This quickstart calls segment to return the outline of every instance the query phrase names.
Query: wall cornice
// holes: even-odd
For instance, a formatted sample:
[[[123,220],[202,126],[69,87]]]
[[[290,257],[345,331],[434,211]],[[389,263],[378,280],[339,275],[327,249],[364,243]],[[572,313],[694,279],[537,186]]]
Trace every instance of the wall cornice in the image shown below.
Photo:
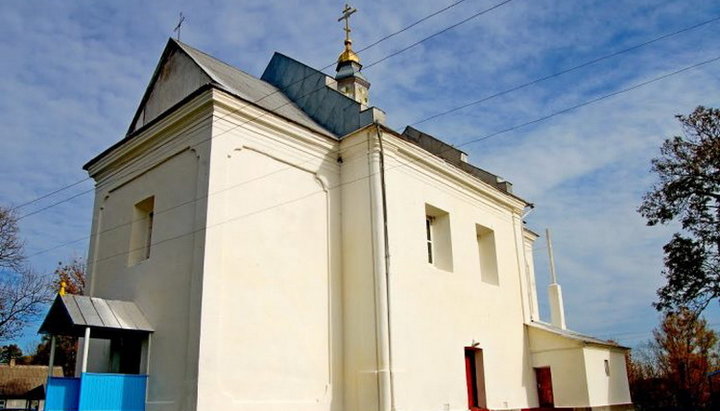
[[[188,148],[188,144],[177,136],[189,131],[195,131],[190,128],[211,117],[212,111],[212,90],[207,90],[169,114],[132,137],[112,148],[87,166],[88,173],[100,185],[106,184],[108,179],[114,178],[119,171],[122,175],[121,179],[125,179],[136,172],[131,170],[141,158],[148,161],[146,168],[152,167],[156,162]],[[146,149],[152,149],[170,141],[177,138],[177,143],[170,143],[166,151],[152,153],[149,158]]]
[[[339,142],[335,138],[307,129],[271,112],[259,108],[221,90],[214,90],[213,97],[215,108],[215,116],[227,124],[218,125],[214,131],[213,138],[218,137],[234,129],[243,128],[259,134],[276,142],[313,155],[323,157],[330,151],[337,150]],[[282,135],[282,141],[277,137]]]
[[[411,167],[422,172],[431,172],[434,177],[440,180],[448,180],[469,190],[475,194],[511,209],[515,213],[521,213],[527,203],[519,198],[501,192],[496,188],[465,172],[437,157],[391,134],[392,138],[385,139],[385,154],[393,153],[401,163],[400,167]],[[387,171],[391,171],[390,167]]]

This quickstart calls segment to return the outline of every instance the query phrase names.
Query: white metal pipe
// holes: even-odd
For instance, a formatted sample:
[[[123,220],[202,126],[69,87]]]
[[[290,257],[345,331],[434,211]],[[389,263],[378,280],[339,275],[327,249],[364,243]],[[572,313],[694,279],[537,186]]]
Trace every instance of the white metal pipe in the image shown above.
[[[91,331],[90,327],[86,327],[85,332],[83,344],[82,365],[81,373],[82,372],[83,373],[87,372],[87,365],[89,350]]]
[[[149,384],[150,362],[150,358],[152,343],[152,334],[148,334],[147,339],[147,348],[145,358],[146,363],[145,366],[145,374],[147,378],[145,388],[145,394],[146,402],[148,397],[149,391]]]
[[[145,362],[146,360],[145,374],[149,376],[150,370],[150,359],[152,344],[152,334],[148,334],[147,339],[147,348]]]
[[[48,376],[51,377],[53,376],[53,371],[55,355],[56,341],[56,339],[55,334],[51,336],[50,346],[49,363]]]

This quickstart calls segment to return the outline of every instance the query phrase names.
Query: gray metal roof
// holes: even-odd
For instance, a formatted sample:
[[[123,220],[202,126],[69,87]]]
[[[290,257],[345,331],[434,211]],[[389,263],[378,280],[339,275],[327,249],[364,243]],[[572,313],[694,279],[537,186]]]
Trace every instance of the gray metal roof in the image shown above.
[[[570,330],[560,328],[544,322],[533,321],[526,325],[538,329],[558,335],[585,343],[595,344],[623,349],[629,349],[626,347],[622,346],[617,343],[612,341],[604,340],[589,336]]]
[[[365,107],[361,104],[328,85],[334,83],[334,80],[320,71],[306,65],[282,54],[276,52],[269,63],[261,77],[262,80],[277,87],[305,113],[320,124],[340,137],[366,126],[375,122],[384,123],[385,113],[375,107]]]
[[[231,93],[263,108],[316,131],[334,136],[335,135],[315,121],[276,87],[269,83],[244,72],[186,44],[172,40],[187,54],[217,83]]]
[[[464,171],[493,186],[506,193],[512,194],[512,184],[496,175],[471,164],[466,160],[467,154],[451,145],[427,133],[408,125],[402,133],[402,137],[435,155],[443,159]]]
[[[153,328],[137,305],[132,302],[105,299],[101,298],[68,294],[63,296],[57,296],[38,332],[63,335],[81,335],[86,327],[106,331],[130,331],[153,332]]]

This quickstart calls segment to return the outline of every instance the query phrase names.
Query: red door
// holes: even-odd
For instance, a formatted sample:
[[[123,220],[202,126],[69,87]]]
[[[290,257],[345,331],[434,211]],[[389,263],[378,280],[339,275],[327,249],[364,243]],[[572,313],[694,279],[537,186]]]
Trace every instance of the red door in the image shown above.
[[[553,390],[552,386],[551,371],[550,367],[544,367],[542,368],[535,368],[536,377],[538,393],[539,405],[541,407],[554,407]]]
[[[479,403],[477,376],[477,369],[475,357],[476,350],[468,347],[469,348],[465,348],[465,360],[466,376],[468,399],[468,405],[470,410],[481,410]]]

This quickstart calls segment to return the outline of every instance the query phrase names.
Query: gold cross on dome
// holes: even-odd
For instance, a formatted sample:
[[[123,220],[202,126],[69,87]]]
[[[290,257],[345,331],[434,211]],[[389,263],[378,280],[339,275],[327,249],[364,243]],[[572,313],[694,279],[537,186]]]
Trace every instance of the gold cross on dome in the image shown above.
[[[356,8],[352,8],[349,4],[346,4],[344,10],[343,9],[343,14],[338,20],[338,22],[345,20],[345,26],[344,30],[346,33],[345,41],[346,39],[346,41],[350,40],[350,34],[351,30],[349,24],[349,19],[351,15],[357,11],[357,9]]]

